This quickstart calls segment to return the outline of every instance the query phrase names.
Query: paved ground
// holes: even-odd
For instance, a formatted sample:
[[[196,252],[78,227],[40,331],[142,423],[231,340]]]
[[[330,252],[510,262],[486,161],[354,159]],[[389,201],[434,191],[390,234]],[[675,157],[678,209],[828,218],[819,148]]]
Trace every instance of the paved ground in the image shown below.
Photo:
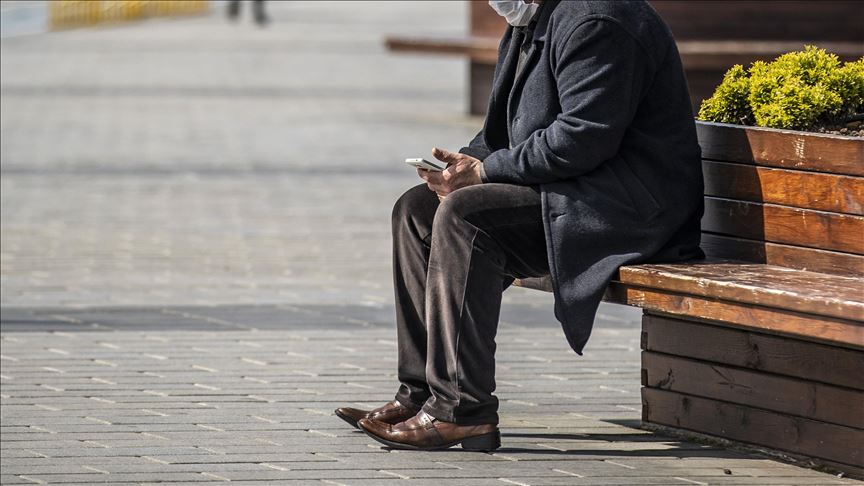
[[[33,35],[12,35],[6,2],[0,56],[0,152],[2,156],[0,281],[2,310],[0,483],[140,484],[236,481],[245,484],[422,485],[599,484],[848,484],[852,482],[767,459],[652,435],[640,430],[638,311],[604,305],[584,358],[569,351],[553,318],[548,294],[517,289],[508,291],[499,335],[498,394],[502,402],[503,449],[493,454],[459,452],[411,453],[383,449],[330,414],[340,404],[378,405],[395,392],[388,225],[390,204],[416,179],[400,160],[426,154],[433,144],[456,149],[478,129],[481,121],[463,116],[465,64],[458,60],[387,55],[380,46],[383,33],[462,33],[466,5],[453,2],[305,2],[272,4],[273,25],[258,30],[246,20],[233,26],[218,15]]]

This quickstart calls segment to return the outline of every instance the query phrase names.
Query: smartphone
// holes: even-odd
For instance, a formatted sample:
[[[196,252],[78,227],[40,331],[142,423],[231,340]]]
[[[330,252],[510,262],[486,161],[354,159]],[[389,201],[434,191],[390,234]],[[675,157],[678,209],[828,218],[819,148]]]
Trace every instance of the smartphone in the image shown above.
[[[447,167],[443,163],[435,162],[431,162],[422,158],[406,158],[405,163],[414,167],[432,171],[444,171]]]

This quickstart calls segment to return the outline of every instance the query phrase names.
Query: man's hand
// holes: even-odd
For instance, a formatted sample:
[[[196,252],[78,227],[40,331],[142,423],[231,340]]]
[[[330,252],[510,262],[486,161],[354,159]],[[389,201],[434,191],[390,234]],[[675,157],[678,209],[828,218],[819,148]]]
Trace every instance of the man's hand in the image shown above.
[[[439,148],[433,148],[432,155],[437,159],[448,164],[448,168],[440,172],[418,169],[418,175],[427,182],[428,187],[438,194],[439,199],[443,199],[448,194],[460,188],[482,183],[480,173],[481,161],[473,157],[459,153],[455,153]]]

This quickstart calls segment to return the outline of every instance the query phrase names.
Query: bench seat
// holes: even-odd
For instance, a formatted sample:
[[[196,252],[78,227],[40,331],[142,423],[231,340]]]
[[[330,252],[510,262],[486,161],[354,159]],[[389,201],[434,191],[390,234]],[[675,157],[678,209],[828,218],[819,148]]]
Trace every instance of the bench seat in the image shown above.
[[[690,263],[633,265],[622,267],[608,289],[604,300],[686,318],[721,320],[743,327],[812,339],[815,334],[822,340],[843,346],[864,348],[864,280],[858,277],[833,275],[759,263],[709,259]],[[551,292],[551,279],[522,279],[514,285]]]
[[[606,301],[641,307],[646,310],[687,319],[718,321],[731,325],[756,331],[776,333],[813,341],[828,342],[839,346],[864,348],[864,282],[859,278],[823,274],[764,264],[723,262],[725,263],[704,263],[630,266],[621,268],[619,278],[614,281],[607,292]]]
[[[832,275],[763,264],[731,261],[715,262],[706,261],[686,264],[654,264],[622,267],[618,282],[624,285],[656,289],[776,308],[837,318],[864,321],[864,282],[861,278]]]
[[[497,62],[497,49],[501,38],[480,36],[452,36],[448,37],[438,36],[390,36],[385,39],[385,45],[388,50],[395,52],[405,52],[423,54],[467,56],[470,60],[493,64]]]

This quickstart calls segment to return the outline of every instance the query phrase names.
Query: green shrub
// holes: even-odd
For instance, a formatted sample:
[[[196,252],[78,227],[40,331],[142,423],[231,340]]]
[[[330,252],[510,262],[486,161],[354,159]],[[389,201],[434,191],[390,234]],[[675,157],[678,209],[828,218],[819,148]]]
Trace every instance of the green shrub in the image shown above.
[[[734,65],[724,76],[724,80],[717,88],[714,94],[710,99],[703,101],[699,114],[700,119],[726,123],[731,123],[749,125],[753,125],[753,114],[749,104],[750,80],[748,74],[742,65]]]
[[[727,72],[712,97],[702,102],[698,118],[702,120],[789,129],[808,130],[818,126],[835,125],[864,109],[864,59],[843,64],[836,56],[813,46],[806,46],[803,51],[784,54],[772,62],[756,61],[746,71],[742,65],[735,65]]]

